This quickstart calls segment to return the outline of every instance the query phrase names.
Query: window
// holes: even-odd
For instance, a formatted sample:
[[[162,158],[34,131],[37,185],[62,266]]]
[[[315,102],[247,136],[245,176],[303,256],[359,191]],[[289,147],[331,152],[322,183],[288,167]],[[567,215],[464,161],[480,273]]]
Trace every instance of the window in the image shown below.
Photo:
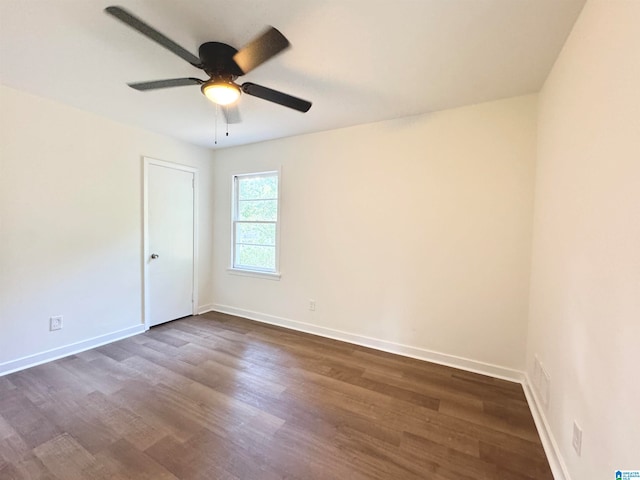
[[[277,274],[278,268],[278,184],[279,177],[278,172],[264,172],[260,173],[239,175],[233,175],[233,224],[232,269],[271,274]]]

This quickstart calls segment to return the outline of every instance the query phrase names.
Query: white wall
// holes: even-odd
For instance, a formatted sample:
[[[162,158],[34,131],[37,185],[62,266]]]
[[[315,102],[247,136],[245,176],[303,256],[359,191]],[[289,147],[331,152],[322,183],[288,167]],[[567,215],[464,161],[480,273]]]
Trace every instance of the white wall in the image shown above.
[[[588,1],[540,94],[537,168],[531,294],[527,357],[528,373],[532,376],[533,354],[538,355],[551,379],[550,402],[545,415],[571,477],[576,480],[614,478],[614,469],[640,469],[640,385],[638,381],[640,333],[640,1]],[[573,419],[583,428],[582,456],[578,457],[571,447]]]
[[[211,203],[210,164],[213,157],[211,151],[155,134],[122,125],[76,109],[0,86],[0,372],[7,362],[139,325],[142,317],[141,287],[142,221],[142,155],[198,167],[200,171],[200,261],[199,295],[201,304],[211,303]],[[48,324],[50,315],[64,315],[64,329],[49,333]]]
[[[435,113],[217,151],[214,169],[215,208],[213,293],[217,309],[305,328],[296,321],[321,327],[516,369],[523,369],[528,298],[536,115],[536,96],[526,96]],[[230,193],[232,173],[272,169],[282,165],[281,194],[281,281],[236,276],[225,271],[230,262]],[[317,311],[308,311],[308,299],[317,301]]]

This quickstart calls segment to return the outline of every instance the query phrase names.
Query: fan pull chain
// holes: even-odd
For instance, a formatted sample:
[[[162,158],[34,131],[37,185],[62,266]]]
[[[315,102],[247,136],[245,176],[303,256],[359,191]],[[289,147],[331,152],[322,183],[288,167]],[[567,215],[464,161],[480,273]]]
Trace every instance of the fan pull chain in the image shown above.
[[[217,146],[217,129],[218,111],[218,106],[216,103],[215,109],[215,113],[214,132],[214,142]]]

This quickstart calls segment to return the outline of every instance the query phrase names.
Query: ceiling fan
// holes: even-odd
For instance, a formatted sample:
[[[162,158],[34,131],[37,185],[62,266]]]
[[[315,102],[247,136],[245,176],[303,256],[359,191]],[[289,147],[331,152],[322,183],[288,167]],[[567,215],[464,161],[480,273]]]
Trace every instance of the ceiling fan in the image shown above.
[[[246,82],[240,85],[234,82],[238,77],[246,74],[290,46],[289,42],[276,28],[271,27],[239,50],[229,45],[219,42],[207,42],[200,45],[198,55],[196,56],[124,9],[117,6],[109,6],[104,11],[159,44],[195,67],[203,70],[209,77],[208,81],[192,77],[167,79],[147,82],[129,83],[130,87],[140,91],[191,85],[200,85],[202,93],[213,102],[222,106],[228,123],[237,123],[241,120],[238,111],[234,104],[242,93],[256,97],[306,113],[313,103],[297,97],[250,82]]]

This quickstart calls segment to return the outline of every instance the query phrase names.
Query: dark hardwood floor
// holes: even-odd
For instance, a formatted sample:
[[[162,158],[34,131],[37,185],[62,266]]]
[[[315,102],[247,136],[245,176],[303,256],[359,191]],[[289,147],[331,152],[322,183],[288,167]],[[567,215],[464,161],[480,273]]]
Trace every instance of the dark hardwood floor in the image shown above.
[[[212,313],[168,323],[137,336],[0,378],[0,479],[151,479],[261,480],[280,479],[387,479],[402,480],[553,479],[520,385],[475,374],[224,315]]]

